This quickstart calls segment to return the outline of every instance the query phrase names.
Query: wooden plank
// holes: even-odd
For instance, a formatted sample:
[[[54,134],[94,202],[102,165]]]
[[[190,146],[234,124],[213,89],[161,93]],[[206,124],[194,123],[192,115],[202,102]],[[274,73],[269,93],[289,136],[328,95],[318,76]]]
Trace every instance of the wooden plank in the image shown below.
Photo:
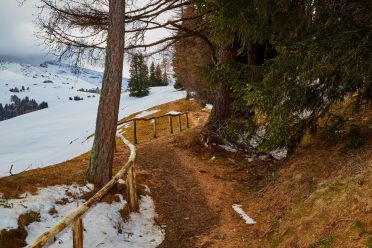
[[[188,112],[185,113],[186,117],[186,127],[189,128],[189,123]]]
[[[178,115],[178,120],[179,130],[181,133],[182,129],[182,124],[181,119],[181,115]]]
[[[169,115],[169,119],[170,133],[173,134],[173,128],[172,117],[173,116]]]
[[[47,242],[58,234],[65,229],[65,228],[76,220],[89,210],[90,207],[98,202],[117,182],[120,178],[124,178],[133,164],[135,160],[136,156],[136,149],[134,145],[124,138],[124,136],[119,133],[116,135],[121,139],[124,144],[128,146],[130,150],[130,154],[129,158],[127,162],[111,180],[104,186],[92,197],[82,205],[73,211],[62,219],[55,225],[39,236],[33,243],[28,246],[30,248],[40,248],[44,246]]]
[[[157,138],[157,129],[156,131],[157,118],[154,118],[153,121],[153,128],[154,138]]]
[[[136,211],[136,213],[139,209],[138,202],[137,190],[136,183],[136,178],[134,170],[134,163],[129,170],[127,175],[127,179],[126,179],[128,187],[127,194],[127,198],[129,205],[129,207],[130,211]]]
[[[148,118],[142,117],[144,118],[133,118],[125,121],[119,122],[118,121],[117,125],[121,125],[126,123],[131,122],[135,120],[140,121],[148,121],[152,119],[153,118],[155,117],[153,117]],[[156,116],[156,118],[158,118],[170,116],[176,116],[185,114],[187,112],[181,112],[183,113],[175,114],[166,114],[158,116]]]
[[[72,228],[73,236],[73,248],[83,248],[83,226],[82,217],[78,217],[73,224]]]
[[[134,140],[134,144],[135,144],[139,143],[137,141],[137,122],[136,121],[138,120],[134,119],[133,120],[133,130]]]

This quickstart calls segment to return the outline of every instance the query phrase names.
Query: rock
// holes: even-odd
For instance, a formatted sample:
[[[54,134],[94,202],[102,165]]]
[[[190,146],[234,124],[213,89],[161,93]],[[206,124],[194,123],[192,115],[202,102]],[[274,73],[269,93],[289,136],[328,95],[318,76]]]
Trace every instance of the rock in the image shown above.
[[[226,234],[224,232],[220,232],[214,237],[217,239],[224,240],[226,238]]]

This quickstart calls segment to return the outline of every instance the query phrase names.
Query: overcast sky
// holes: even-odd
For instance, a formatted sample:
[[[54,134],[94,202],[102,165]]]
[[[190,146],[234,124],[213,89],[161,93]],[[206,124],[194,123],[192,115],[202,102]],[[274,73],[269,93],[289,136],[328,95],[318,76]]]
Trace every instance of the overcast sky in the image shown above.
[[[40,46],[41,41],[39,41],[34,37],[35,27],[33,21],[37,12],[35,5],[38,0],[28,0],[20,7],[17,0],[0,0],[0,54],[11,56],[27,56],[38,55],[46,53],[47,49],[41,45]]]
[[[19,0],[0,0],[0,55],[21,57],[40,56],[47,54],[49,50],[42,43],[42,41],[37,39],[35,35],[37,31],[35,24],[33,22],[38,11],[36,5],[40,2],[37,0],[26,0],[23,5],[19,5]],[[167,34],[167,31],[158,31],[148,34],[146,38],[150,41],[156,40]],[[125,61],[124,70],[124,75],[128,77],[128,63]],[[137,0],[141,5],[148,0]],[[157,55],[154,59],[159,58]]]

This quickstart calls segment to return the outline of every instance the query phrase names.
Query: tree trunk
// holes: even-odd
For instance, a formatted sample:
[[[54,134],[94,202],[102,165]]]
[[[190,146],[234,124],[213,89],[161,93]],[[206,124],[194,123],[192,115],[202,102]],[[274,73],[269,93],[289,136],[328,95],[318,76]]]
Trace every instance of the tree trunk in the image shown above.
[[[115,137],[117,126],[120,98],[123,66],[124,40],[124,26],[125,0],[109,0],[109,28],[107,40],[104,75],[103,76],[102,87],[96,122],[96,127],[91,157],[87,175],[88,181],[92,183],[99,188],[106,184],[112,177],[112,165],[114,153]]]
[[[209,130],[216,132],[222,127],[224,126],[225,122],[229,119],[232,114],[231,106],[233,99],[231,95],[231,90],[229,82],[222,82],[217,90],[215,98],[214,107],[213,109],[207,125]],[[219,54],[220,60],[223,64],[227,64],[236,62],[237,57],[237,53],[236,49],[231,46],[221,46]]]

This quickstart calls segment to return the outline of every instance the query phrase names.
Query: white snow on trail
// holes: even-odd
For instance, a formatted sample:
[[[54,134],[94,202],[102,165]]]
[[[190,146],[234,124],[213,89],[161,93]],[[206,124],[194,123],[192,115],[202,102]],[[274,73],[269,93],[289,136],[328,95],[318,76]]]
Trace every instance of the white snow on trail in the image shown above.
[[[171,110],[173,111],[169,111],[167,114],[173,115],[177,115],[182,113],[177,111]]]
[[[83,216],[84,234],[84,247],[102,247],[106,248],[125,247],[141,247],[148,248],[157,246],[164,240],[164,234],[159,226],[155,225],[154,218],[156,215],[153,202],[150,196],[142,196],[140,200],[140,209],[139,213],[131,213],[129,217],[128,221],[124,222],[119,212],[126,205],[126,201],[119,194],[120,202],[114,202],[110,204],[103,202],[95,205]],[[0,198],[0,230],[17,228],[17,220],[20,215],[32,211],[40,213],[40,222],[34,222],[28,225],[26,241],[29,244],[65,216],[85,201],[78,198],[93,189],[93,185],[88,185],[81,187],[74,185],[69,186],[65,185],[59,185],[40,189],[36,195],[32,195],[28,193],[22,195],[22,199],[16,199],[4,200]],[[56,237],[56,242],[50,242],[48,247],[68,248],[72,247],[72,237],[71,228],[68,227]],[[65,205],[55,204],[57,200],[68,199],[68,201]],[[52,216],[49,212],[54,206],[55,212]]]
[[[238,204],[233,204],[232,207],[240,216],[245,222],[247,224],[255,224],[256,222],[250,217],[246,214],[242,208],[242,206]]]
[[[135,118],[140,118],[145,117],[149,115],[151,115],[160,111],[158,110],[154,109],[156,110],[150,110],[146,111],[148,110],[143,111],[135,116]]]
[[[97,87],[97,81],[100,74],[87,71],[79,78],[68,72],[66,68],[48,64],[48,68],[16,64],[0,64],[0,104],[8,103],[11,95],[15,94],[21,98],[28,96],[35,99],[39,102],[48,101],[49,107],[45,109],[21,115],[11,119],[0,121],[0,177],[9,176],[9,170],[13,164],[12,173],[16,174],[25,170],[48,166],[68,160],[90,150],[93,142],[93,138],[87,139],[88,136],[94,133],[96,117],[99,100],[99,94],[76,91],[80,88],[90,89]],[[142,98],[130,97],[127,92],[123,92],[121,96],[119,119],[134,113],[143,111],[154,106],[184,98],[186,92],[174,90],[173,85],[164,87],[151,87],[150,95]],[[9,92],[9,88],[17,86],[19,89],[22,85],[31,89],[25,92],[15,93]],[[76,95],[83,97],[82,101],[72,101],[68,98]],[[52,80],[54,83],[42,83],[46,80]],[[92,82],[83,81],[92,79]]]

